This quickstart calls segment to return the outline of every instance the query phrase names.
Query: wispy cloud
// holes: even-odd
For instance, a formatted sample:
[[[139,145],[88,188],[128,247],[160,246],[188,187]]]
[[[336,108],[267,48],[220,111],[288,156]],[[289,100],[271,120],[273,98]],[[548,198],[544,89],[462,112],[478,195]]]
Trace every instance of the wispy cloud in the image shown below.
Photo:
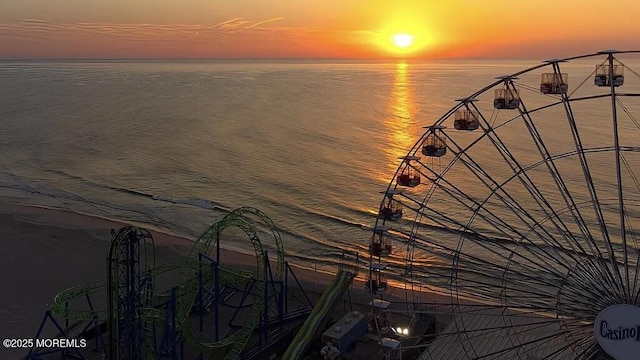
[[[193,24],[150,24],[146,23],[134,24],[81,22],[82,23],[61,23],[38,19],[23,19],[17,22],[5,23],[0,23],[0,37],[32,39],[52,39],[57,40],[78,38],[115,39],[127,41],[207,41],[221,38],[226,35],[232,34],[246,34],[264,32],[272,32],[293,35],[318,31],[316,28],[304,27],[273,26],[271,24],[285,19],[281,17],[276,17],[270,19],[255,21],[239,18],[234,18],[211,25]]]
[[[234,18],[232,19],[218,23],[218,24],[212,26],[212,27],[216,27],[224,25],[237,21],[242,20],[242,18]]]
[[[280,20],[282,20],[285,18],[279,17],[275,18],[274,18],[266,20],[259,22],[256,23],[246,27],[243,29],[248,29],[252,28],[268,23]]]

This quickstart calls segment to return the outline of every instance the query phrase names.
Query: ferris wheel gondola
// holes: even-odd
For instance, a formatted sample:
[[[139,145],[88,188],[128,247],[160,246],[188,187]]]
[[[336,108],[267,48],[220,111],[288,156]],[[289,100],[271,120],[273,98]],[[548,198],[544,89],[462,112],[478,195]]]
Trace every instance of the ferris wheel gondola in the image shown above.
[[[386,194],[385,195],[385,203],[381,208],[379,212],[379,217],[382,219],[392,221],[397,221],[401,219],[403,214],[403,208],[400,202],[394,200],[394,195],[401,195],[403,190],[397,189],[391,189],[382,193]]]
[[[411,160],[416,161],[420,159],[419,157],[415,156],[406,156],[399,159],[403,160],[404,167],[400,174],[397,177],[397,185],[407,187],[414,187],[420,185],[421,179],[420,175],[411,165]]]
[[[608,87],[612,85],[616,87],[622,86],[624,82],[624,65],[618,64],[613,65],[607,64],[601,64],[596,66],[596,74],[594,80],[596,86],[604,87]]]
[[[428,134],[425,141],[422,145],[422,154],[428,157],[441,157],[445,155],[447,150],[446,138],[444,137],[443,132],[446,127],[437,125],[428,127]]]
[[[500,88],[494,89],[494,108],[500,110],[514,110],[518,108],[520,104],[520,100],[519,93],[517,89],[513,87],[513,81],[518,79],[511,77],[507,76],[498,78],[504,80],[504,85]]]

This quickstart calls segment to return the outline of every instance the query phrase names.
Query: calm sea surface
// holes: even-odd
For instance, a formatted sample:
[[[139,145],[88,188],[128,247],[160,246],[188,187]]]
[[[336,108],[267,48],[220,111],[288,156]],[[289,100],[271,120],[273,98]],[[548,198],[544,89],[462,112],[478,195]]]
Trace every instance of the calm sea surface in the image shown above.
[[[72,210],[108,218],[138,222],[194,238],[228,211],[241,206],[253,206],[266,212],[279,227],[291,262],[336,264],[338,249],[357,250],[365,255],[382,195],[399,164],[397,158],[406,154],[424,131],[423,126],[431,125],[460,99],[494,81],[495,77],[540,64],[536,61],[497,61],[410,63],[195,61],[122,62],[118,61],[28,62],[0,61],[0,200]],[[592,88],[594,63],[569,65],[575,86],[585,78]],[[583,114],[612,113],[607,103],[595,102],[582,108]],[[223,244],[224,248],[249,249],[249,243],[232,234]],[[598,139],[600,125],[594,121],[592,139]],[[548,131],[552,143],[564,143]],[[628,107],[637,112],[636,101]],[[483,165],[492,172],[490,162]],[[482,106],[492,106],[491,99]]]

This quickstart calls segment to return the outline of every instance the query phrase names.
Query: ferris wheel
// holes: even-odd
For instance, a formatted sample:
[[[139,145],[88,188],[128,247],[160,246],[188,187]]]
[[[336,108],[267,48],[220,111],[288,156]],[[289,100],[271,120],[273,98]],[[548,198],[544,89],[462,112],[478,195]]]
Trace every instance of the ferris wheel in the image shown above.
[[[407,303],[417,312],[430,291],[442,293],[450,301],[450,315],[437,335],[405,334],[408,342],[397,336],[400,347],[420,349],[420,359],[636,359],[640,350],[640,106],[640,75],[633,66],[640,68],[640,51],[610,51],[545,61],[536,66],[497,78],[494,82],[463,99],[431,125],[425,127],[424,133],[410,150],[398,160],[400,164],[383,196],[369,245],[370,261],[366,288],[383,299],[388,284],[407,288]]]

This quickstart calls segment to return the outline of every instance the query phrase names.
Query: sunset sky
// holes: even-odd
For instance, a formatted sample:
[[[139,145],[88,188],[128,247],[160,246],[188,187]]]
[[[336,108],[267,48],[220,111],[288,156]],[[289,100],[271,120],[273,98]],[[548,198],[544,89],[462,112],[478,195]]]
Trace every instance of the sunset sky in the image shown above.
[[[608,49],[628,50],[638,48],[640,33],[640,0],[605,1],[569,0],[506,1],[502,0],[249,0],[0,0],[0,58],[388,58],[392,57],[443,58],[505,57],[514,58],[544,58],[565,56]],[[393,37],[398,34],[409,34],[413,42],[404,49],[394,45]]]

